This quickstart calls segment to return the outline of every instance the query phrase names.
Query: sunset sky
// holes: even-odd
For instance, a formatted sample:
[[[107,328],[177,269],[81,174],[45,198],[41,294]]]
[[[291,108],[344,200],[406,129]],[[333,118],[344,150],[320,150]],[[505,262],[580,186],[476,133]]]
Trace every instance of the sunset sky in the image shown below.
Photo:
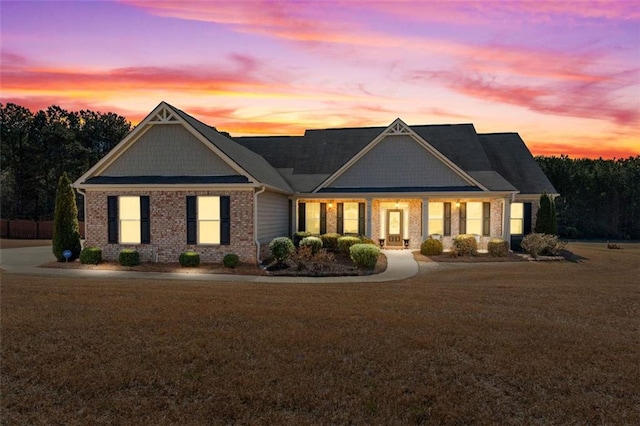
[[[479,133],[517,131],[535,155],[568,155],[572,157],[619,158],[640,155],[640,0],[587,2],[450,1],[440,2],[380,1],[149,1],[145,0],[97,1],[0,1],[1,61],[0,103],[14,102],[36,111],[55,103],[68,110],[86,109],[119,112],[135,124],[163,100],[232,135],[302,134],[306,128],[388,126],[397,116],[408,124],[473,123]]]

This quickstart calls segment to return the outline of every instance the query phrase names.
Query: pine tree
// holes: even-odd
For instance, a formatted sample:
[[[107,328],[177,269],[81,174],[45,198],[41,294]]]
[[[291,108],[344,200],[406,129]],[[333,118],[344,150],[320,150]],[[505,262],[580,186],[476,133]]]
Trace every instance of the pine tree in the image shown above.
[[[56,195],[54,224],[53,225],[53,253],[59,262],[66,260],[62,253],[66,250],[70,250],[72,254],[68,260],[72,261],[78,258],[81,251],[81,246],[79,228],[77,216],[78,212],[76,204],[74,191],[65,171],[59,180]]]
[[[555,204],[551,196],[544,194],[540,197],[539,208],[536,217],[535,232],[538,233],[557,235],[557,224]]]

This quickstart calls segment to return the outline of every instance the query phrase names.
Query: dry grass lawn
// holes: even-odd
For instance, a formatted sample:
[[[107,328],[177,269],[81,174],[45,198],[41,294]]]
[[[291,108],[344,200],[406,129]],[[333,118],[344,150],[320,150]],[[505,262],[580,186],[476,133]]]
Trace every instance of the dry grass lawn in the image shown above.
[[[568,248],[585,259],[579,262],[530,262],[424,265],[417,277],[400,282],[375,284],[257,284],[135,280],[127,281],[87,280],[2,274],[1,314],[2,338],[1,354],[2,424],[590,424],[640,424],[640,245],[621,245],[624,250],[607,250],[605,244],[571,244]]]

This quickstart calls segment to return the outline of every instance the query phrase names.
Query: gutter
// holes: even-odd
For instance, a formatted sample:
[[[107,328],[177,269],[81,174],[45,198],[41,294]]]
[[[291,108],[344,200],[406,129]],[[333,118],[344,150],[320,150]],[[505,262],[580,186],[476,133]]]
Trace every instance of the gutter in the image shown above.
[[[257,199],[259,194],[265,192],[266,188],[263,184],[259,190],[254,193],[254,216],[253,220],[254,232],[254,239],[256,246],[256,258],[259,263],[260,259],[260,255],[261,249],[260,243],[258,239],[258,212],[257,205],[258,207]]]

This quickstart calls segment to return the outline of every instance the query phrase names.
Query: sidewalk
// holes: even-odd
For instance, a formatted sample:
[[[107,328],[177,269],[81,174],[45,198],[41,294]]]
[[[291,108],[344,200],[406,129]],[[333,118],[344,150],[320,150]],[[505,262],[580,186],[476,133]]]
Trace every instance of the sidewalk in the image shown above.
[[[14,274],[66,277],[83,277],[129,279],[142,279],[175,280],[253,282],[282,283],[350,283],[381,282],[401,280],[413,277],[418,271],[418,266],[413,257],[411,250],[382,250],[387,257],[387,268],[382,274],[364,276],[328,277],[286,277],[193,273],[172,273],[121,271],[87,270],[56,268],[42,268],[38,266],[55,260],[50,245],[46,247],[31,247],[7,249],[0,249],[0,266],[4,271]]]

